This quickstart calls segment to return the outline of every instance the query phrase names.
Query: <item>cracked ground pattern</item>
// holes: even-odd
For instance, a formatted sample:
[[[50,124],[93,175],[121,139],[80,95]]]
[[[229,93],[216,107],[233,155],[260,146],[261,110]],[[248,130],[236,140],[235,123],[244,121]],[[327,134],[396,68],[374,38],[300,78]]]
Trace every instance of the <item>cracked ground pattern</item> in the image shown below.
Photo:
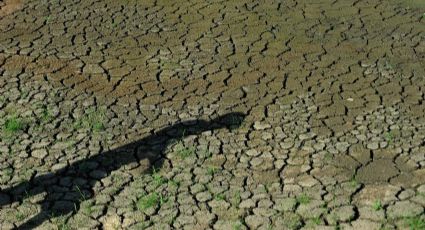
[[[0,7],[0,229],[370,229],[425,229],[425,2],[420,0],[189,0],[185,1],[165,0],[4,0]],[[236,117],[226,126],[216,118],[231,113],[245,114],[243,118]],[[102,155],[112,154],[114,159],[106,164]],[[210,127],[190,132],[200,123]],[[166,127],[180,127],[176,131]],[[183,128],[174,124],[186,124]]]

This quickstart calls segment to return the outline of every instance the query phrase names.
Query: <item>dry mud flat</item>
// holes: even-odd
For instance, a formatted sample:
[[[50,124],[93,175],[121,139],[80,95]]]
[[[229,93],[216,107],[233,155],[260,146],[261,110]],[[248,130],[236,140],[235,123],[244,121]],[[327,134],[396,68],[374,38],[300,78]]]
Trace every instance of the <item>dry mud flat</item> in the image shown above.
[[[16,1],[0,2],[0,228],[79,229],[424,229],[425,185],[425,4],[417,0],[335,1],[200,1],[72,1],[68,0]]]
[[[3,17],[13,13],[13,12],[17,11],[21,9],[23,5],[23,2],[20,0],[5,0],[0,3],[0,17]]]

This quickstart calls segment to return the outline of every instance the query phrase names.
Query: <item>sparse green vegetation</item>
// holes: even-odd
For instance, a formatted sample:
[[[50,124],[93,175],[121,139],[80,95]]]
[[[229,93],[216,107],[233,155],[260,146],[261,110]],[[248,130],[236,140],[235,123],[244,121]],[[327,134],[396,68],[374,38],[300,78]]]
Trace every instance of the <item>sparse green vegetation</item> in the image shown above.
[[[310,203],[311,200],[310,197],[305,194],[302,194],[296,198],[297,203],[302,204],[306,204]]]
[[[234,223],[232,228],[234,229],[232,230],[238,230],[242,229],[242,223],[240,222],[236,222],[237,223]]]
[[[52,223],[56,225],[57,229],[62,230],[70,230],[71,228],[67,223],[67,216],[59,216],[55,218],[54,218],[55,214],[50,214],[50,219],[54,219],[52,220]]]
[[[180,182],[175,180],[168,180],[168,184],[174,186],[175,187],[179,187],[180,186]]]
[[[42,107],[43,111],[42,110],[41,116],[40,118],[43,123],[44,121],[44,123],[49,121],[53,119],[53,115],[51,111],[52,110],[47,107],[48,106],[43,105]]]
[[[68,224],[64,222],[65,223],[61,223],[57,226],[59,230],[70,230],[71,228]]]
[[[143,230],[147,228],[148,228],[151,223],[151,221],[148,221],[146,222],[137,223],[134,227],[136,228],[134,229]]]
[[[215,200],[220,201],[225,199],[225,195],[223,194],[216,194],[214,198]]]
[[[159,64],[162,70],[163,69],[168,69],[172,70],[176,69],[181,68],[181,65],[177,62],[172,62],[174,61],[160,59],[160,63]]]
[[[158,193],[155,192],[148,195],[146,195],[142,197],[136,202],[136,206],[138,210],[143,211],[144,211],[152,207],[153,207],[157,206],[160,202],[160,198],[161,199]]]
[[[28,202],[31,196],[30,195],[27,190],[24,191],[23,202]]]
[[[104,127],[103,123],[94,123],[92,128],[93,128],[94,131],[100,131],[104,129]]]
[[[202,156],[207,159],[211,157],[212,155],[212,154],[208,149],[204,149],[203,151],[202,149]]]
[[[385,139],[388,143],[392,143],[394,138],[394,134],[391,132],[386,132],[384,135]]]
[[[233,198],[232,202],[233,206],[238,207],[241,202],[241,196],[240,191],[236,191],[233,196]]]
[[[75,188],[78,193],[80,197],[80,199],[78,200],[83,201],[87,199],[87,198],[84,193],[83,193],[79,187],[80,186],[75,186]]]
[[[387,59],[385,62],[384,68],[387,70],[393,70],[394,68],[394,67]]]
[[[270,189],[270,187],[273,185],[269,184],[265,184],[263,188],[265,193],[269,193]]]
[[[4,130],[5,132],[10,134],[15,133],[19,131],[24,129],[25,127],[25,123],[19,118],[15,115],[14,115],[7,119],[4,125]]]
[[[118,23],[116,21],[112,21],[111,24],[112,27],[117,27]]]
[[[341,226],[338,222],[336,226],[335,225],[335,230],[341,230]]]
[[[288,229],[298,229],[304,224],[301,222],[301,218],[297,215],[293,213],[294,214],[288,214],[288,216],[284,218],[285,227]]]
[[[324,160],[328,162],[332,160],[332,154],[330,152],[326,152],[324,156]]]
[[[29,1],[9,9],[0,26],[5,34],[0,43],[0,86],[0,204],[0,228],[24,228],[23,223],[42,229],[110,228],[147,229],[342,229],[346,228],[425,229],[424,128],[424,76],[425,41],[424,36],[425,8],[412,10],[408,4],[425,5],[425,0],[355,1],[195,1],[191,2],[126,0],[118,1],[69,2],[62,0]],[[48,220],[51,210],[58,212]]]
[[[47,16],[45,18],[44,17],[45,23],[49,23],[50,19],[51,21],[51,16],[49,16],[51,15]]]
[[[161,194],[159,194],[159,203],[161,206],[166,203],[168,202],[169,198],[164,196]]]
[[[214,175],[216,173],[217,169],[217,168],[212,166],[207,169],[207,174],[210,175]]]
[[[28,97],[29,93],[29,91],[27,90],[23,90],[25,89],[21,90],[20,94],[21,93],[20,95],[22,99],[26,99]]]
[[[410,230],[421,230],[425,229],[425,218],[417,216],[416,217],[412,217],[406,218],[405,223],[406,221],[407,228],[408,226]]]
[[[356,188],[359,184],[359,183],[354,175],[350,181],[350,183],[351,187]]]
[[[20,211],[17,211],[15,215],[16,219],[16,220],[21,221],[23,221],[26,217],[26,215]]]
[[[178,145],[177,151],[177,155],[180,156],[181,159],[185,159],[189,157],[194,155],[195,153],[195,147],[191,146],[187,147],[184,146],[182,142],[181,141]]]
[[[6,178],[10,178],[13,174],[13,169],[11,168],[5,168],[7,169],[3,169],[2,172],[3,176],[8,177]]]
[[[74,123],[74,127],[77,129],[83,128],[84,129],[89,129],[92,131],[97,132],[101,131],[105,128],[106,116],[105,112],[103,110],[97,109],[89,109],[84,115],[75,122]]]
[[[155,185],[155,187],[158,187],[166,183],[167,183],[167,179],[162,176],[157,172],[155,168],[153,168],[153,171],[152,176],[153,182]]]
[[[315,217],[311,219],[312,223],[315,225],[320,225],[322,221],[321,220],[320,216],[316,217]]]
[[[376,200],[376,202],[375,200],[372,206],[372,208],[376,211],[378,211],[382,209],[382,205],[380,200]]]
[[[90,216],[93,212],[94,211],[93,208],[93,204],[95,204],[91,201],[87,201],[89,202],[85,202],[81,203],[82,210],[84,213],[85,214]]]

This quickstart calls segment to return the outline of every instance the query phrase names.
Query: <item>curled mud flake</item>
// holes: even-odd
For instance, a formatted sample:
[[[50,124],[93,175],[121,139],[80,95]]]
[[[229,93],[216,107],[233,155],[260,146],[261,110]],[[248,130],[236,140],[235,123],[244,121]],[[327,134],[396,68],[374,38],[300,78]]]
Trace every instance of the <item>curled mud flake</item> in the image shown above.
[[[23,4],[22,0],[5,0],[0,3],[0,17],[3,17],[13,13],[13,12],[17,11],[21,9]]]

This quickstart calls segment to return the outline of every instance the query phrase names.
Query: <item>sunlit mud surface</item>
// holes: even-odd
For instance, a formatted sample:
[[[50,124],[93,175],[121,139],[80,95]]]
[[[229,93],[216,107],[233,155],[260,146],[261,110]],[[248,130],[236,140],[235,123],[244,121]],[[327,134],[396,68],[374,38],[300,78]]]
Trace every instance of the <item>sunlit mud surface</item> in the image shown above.
[[[233,0],[190,0],[186,1],[164,0],[108,0],[104,1],[50,0],[4,0],[0,7],[0,229],[26,228],[57,229],[333,229],[425,229],[425,2],[417,0],[284,0]]]

